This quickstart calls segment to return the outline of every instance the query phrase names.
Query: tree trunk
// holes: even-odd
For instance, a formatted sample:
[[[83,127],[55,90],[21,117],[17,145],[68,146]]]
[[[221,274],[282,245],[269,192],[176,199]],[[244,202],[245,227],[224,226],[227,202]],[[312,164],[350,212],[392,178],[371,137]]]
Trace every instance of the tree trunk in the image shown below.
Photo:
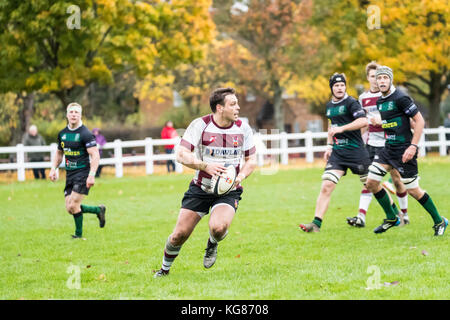
[[[440,106],[442,95],[444,91],[440,88],[446,88],[441,84],[442,74],[438,74],[434,72],[430,72],[429,93],[428,97],[429,107],[429,114],[428,118],[429,122],[429,127],[436,128],[442,125],[441,120]]]
[[[275,81],[273,87],[274,94],[273,98],[274,114],[275,126],[280,132],[284,132],[285,131],[284,124],[284,110],[282,102],[282,88],[279,84],[278,81]]]
[[[28,129],[31,123],[30,124],[34,111],[34,107],[35,93],[28,93],[24,95],[18,94],[16,102],[20,104],[21,106],[19,110],[19,125],[13,133],[12,140],[13,145],[21,143],[23,135]]]

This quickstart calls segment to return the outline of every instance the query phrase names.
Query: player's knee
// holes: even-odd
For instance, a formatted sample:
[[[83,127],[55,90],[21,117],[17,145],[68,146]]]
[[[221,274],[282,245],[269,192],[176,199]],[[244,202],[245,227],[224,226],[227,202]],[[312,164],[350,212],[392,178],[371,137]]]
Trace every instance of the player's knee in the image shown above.
[[[417,200],[421,199],[425,193],[425,191],[418,186],[414,188],[412,188],[406,189],[408,194],[412,197]]]
[[[183,231],[184,230],[176,230],[171,234],[170,239],[171,244],[175,246],[179,246],[183,244],[187,239],[188,237],[188,233]]]
[[[326,182],[333,182],[331,183],[336,184],[339,182],[340,176],[338,175],[334,172],[326,170],[323,174],[322,176],[322,180],[324,181],[323,185],[327,184],[328,185]]]
[[[334,189],[336,185],[335,183],[327,180],[324,180],[322,184],[321,191],[322,194],[330,195]]]
[[[380,185],[380,183],[379,181],[368,178],[365,184],[366,188],[372,193],[376,193],[377,192]]]
[[[387,171],[382,165],[375,162],[369,166],[368,180],[372,180],[380,182],[387,173]]]
[[[217,239],[221,239],[226,233],[228,228],[227,224],[223,223],[212,226],[211,225],[210,231],[213,237]]]
[[[420,179],[418,175],[415,176],[410,178],[401,178],[401,181],[409,193],[409,190],[418,189],[419,187],[419,179]]]
[[[72,203],[70,203],[70,202],[66,204],[66,209],[69,214],[75,214],[79,212],[80,212],[81,209],[79,205]]]

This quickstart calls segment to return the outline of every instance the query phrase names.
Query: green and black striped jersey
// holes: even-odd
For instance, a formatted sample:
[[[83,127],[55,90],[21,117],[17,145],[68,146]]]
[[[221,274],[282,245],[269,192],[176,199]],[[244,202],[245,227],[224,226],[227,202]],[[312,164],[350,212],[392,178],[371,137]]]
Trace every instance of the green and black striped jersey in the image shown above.
[[[83,125],[74,130],[72,130],[67,127],[62,130],[58,133],[58,149],[64,152],[65,160],[65,166],[66,170],[76,170],[80,169],[89,170],[90,166],[89,153],[88,155],[87,149],[96,146],[96,140],[94,135]]]

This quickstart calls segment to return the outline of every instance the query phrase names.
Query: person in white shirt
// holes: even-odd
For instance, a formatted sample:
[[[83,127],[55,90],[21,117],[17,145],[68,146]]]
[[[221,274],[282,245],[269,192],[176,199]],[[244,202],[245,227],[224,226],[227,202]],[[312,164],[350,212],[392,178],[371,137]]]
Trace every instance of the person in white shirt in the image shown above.
[[[255,153],[256,149],[253,142],[253,132],[248,124],[238,119],[240,107],[233,88],[220,88],[213,91],[210,96],[210,105],[212,113],[192,121],[182,138],[176,154],[177,161],[190,168],[196,170],[195,175],[183,197],[181,207],[176,225],[165,245],[162,266],[155,274],[155,278],[167,275],[184,242],[188,239],[199,221],[210,212],[209,227],[209,237],[203,263],[205,268],[210,268],[216,262],[218,242],[224,239],[234,217],[243,189],[240,183],[253,172],[255,165]],[[238,174],[233,189],[225,195],[219,196],[213,193],[211,179],[224,173],[226,169],[225,165],[234,165]],[[246,160],[240,168],[242,158]]]

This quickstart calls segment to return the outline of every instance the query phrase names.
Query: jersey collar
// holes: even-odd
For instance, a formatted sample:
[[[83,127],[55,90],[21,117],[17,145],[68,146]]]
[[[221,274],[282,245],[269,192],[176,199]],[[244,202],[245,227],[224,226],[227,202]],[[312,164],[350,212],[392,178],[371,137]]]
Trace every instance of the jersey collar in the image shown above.
[[[384,96],[382,94],[382,98],[386,98],[393,94],[396,90],[395,86],[393,85],[391,85],[390,89],[390,93],[388,95]]]
[[[70,127],[68,124],[67,127],[70,131],[75,131],[80,128],[83,124],[81,120],[80,121],[79,127],[78,125],[75,129],[70,128]]]
[[[335,102],[336,101],[331,100],[332,103],[334,104],[338,104],[342,102],[344,100],[348,98],[348,94],[346,93],[344,97],[340,100]]]

